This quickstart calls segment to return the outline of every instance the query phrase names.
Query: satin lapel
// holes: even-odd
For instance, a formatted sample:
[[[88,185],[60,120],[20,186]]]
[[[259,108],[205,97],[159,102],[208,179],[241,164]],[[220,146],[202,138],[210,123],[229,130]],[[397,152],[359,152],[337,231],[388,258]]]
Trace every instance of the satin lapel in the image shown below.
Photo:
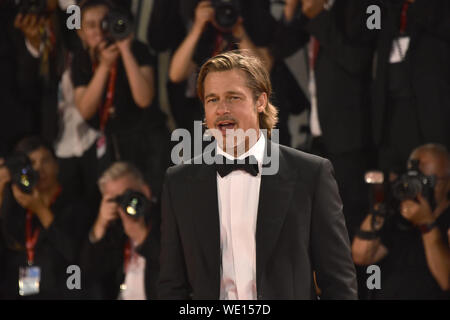
[[[256,237],[256,260],[257,282],[258,287],[268,259],[270,258],[280,234],[291,199],[297,176],[297,168],[293,167],[289,167],[280,148],[279,153],[279,169],[277,174],[273,175],[262,175],[261,182],[258,209]],[[275,146],[271,143],[272,148]]]

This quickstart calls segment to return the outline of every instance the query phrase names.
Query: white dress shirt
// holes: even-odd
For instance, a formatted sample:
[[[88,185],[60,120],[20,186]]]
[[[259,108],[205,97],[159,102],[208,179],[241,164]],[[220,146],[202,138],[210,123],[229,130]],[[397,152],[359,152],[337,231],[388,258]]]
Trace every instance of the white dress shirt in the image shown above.
[[[220,242],[222,257],[221,273],[220,300],[256,300],[257,295],[256,286],[256,242],[255,238],[261,176],[261,171],[265,147],[265,138],[262,133],[256,144],[247,152],[236,159],[243,159],[251,155],[257,159],[259,168],[259,174],[254,176],[242,170],[234,171],[223,178],[217,173],[217,183],[220,225]],[[231,160],[236,158],[226,153],[218,146],[216,152]]]
[[[137,247],[133,244],[132,252],[128,266],[125,276],[125,281],[121,286],[118,299],[121,300],[146,300],[145,281],[145,275],[146,259],[137,253],[136,254],[135,247]]]

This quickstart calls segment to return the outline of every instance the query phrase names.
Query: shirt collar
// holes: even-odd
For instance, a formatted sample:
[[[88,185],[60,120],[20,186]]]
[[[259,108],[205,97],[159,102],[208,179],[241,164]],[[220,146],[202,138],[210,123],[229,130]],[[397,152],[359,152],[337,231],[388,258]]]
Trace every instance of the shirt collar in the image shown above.
[[[238,157],[237,158],[227,153],[217,144],[217,154],[219,154],[227,158],[227,159],[234,160],[236,159],[241,160],[251,155],[255,157],[258,162],[260,165],[263,161],[265,146],[265,140],[266,140],[264,135],[260,130],[260,136],[257,142],[246,152]]]

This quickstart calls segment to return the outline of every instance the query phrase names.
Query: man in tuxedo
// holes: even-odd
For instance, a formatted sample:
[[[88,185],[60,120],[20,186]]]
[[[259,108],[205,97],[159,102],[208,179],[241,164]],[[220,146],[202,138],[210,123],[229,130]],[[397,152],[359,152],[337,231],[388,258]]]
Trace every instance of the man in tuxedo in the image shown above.
[[[168,169],[163,191],[162,212],[160,276],[158,284],[158,296],[162,299],[219,299],[224,300],[247,299],[316,299],[313,275],[315,271],[321,299],[355,299],[357,295],[355,272],[340,199],[331,163],[327,160],[280,145],[270,140],[277,121],[277,110],[269,101],[271,86],[267,71],[256,57],[233,51],[209,59],[201,68],[198,79],[198,94],[204,106],[206,124],[216,137],[217,144],[214,164],[182,164]],[[237,143],[232,135],[238,131],[255,132],[257,139],[238,136]],[[276,173],[272,171],[275,162],[279,166]],[[199,163],[198,158],[191,163]],[[271,167],[266,167],[269,159]]]

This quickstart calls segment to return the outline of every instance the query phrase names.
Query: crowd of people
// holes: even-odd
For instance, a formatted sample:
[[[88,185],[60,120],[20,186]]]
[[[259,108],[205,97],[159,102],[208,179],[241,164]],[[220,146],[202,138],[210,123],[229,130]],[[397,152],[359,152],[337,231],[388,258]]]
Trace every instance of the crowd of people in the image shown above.
[[[25,1],[0,0],[0,131],[0,299],[158,299],[161,238],[161,207],[166,171],[171,165],[171,138],[167,114],[162,111],[159,100],[160,87],[167,89],[171,115],[177,128],[187,129],[193,136],[195,121],[205,122],[204,100],[199,95],[197,80],[200,67],[210,58],[231,50],[249,52],[260,60],[269,74],[273,91],[269,99],[277,110],[279,144],[291,146],[290,116],[306,111],[309,116],[307,142],[298,149],[331,160],[339,190],[353,261],[356,266],[359,299],[450,299],[450,43],[450,2],[418,0],[284,0],[281,18],[274,18],[271,0],[239,0],[227,2],[235,10],[219,12],[221,0],[153,0],[149,21],[146,44],[137,39],[133,31],[122,36],[105,27],[105,22],[115,11],[129,17],[132,1],[107,0],[41,1],[43,8],[21,6]],[[293,69],[287,66],[286,59],[302,49],[306,52],[308,85],[306,93],[297,81]],[[419,175],[429,178],[411,198],[395,195],[396,182]],[[81,8],[81,29],[68,30],[66,7],[75,3]],[[82,291],[67,288],[67,268],[77,264],[82,272]],[[381,288],[368,290],[366,266],[374,264],[381,267]],[[171,54],[167,83],[160,83],[158,54],[167,51]],[[375,4],[379,9],[380,29],[367,28],[368,6]],[[377,170],[383,178],[375,183],[369,179],[368,170]],[[316,282],[316,291],[320,294],[321,284]]]

